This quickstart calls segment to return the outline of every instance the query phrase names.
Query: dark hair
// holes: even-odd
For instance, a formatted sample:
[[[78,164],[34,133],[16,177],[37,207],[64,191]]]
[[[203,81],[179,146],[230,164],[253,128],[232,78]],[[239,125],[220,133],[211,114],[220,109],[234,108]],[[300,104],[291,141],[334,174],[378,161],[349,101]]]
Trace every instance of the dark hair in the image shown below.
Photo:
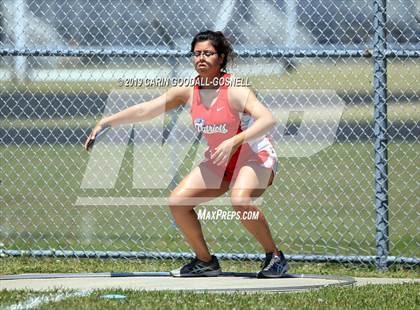
[[[233,49],[231,44],[224,35],[221,31],[215,31],[208,30],[197,33],[194,37],[191,44],[191,52],[193,52],[195,47],[196,43],[206,41],[210,41],[216,50],[219,56],[223,54],[225,56],[221,65],[221,70],[226,72],[226,66],[229,60],[233,60]]]

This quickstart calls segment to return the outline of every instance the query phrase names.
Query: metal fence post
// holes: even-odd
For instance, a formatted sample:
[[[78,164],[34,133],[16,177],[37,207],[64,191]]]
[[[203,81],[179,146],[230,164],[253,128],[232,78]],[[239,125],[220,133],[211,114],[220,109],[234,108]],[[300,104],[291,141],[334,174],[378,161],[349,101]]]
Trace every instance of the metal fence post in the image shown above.
[[[387,47],[386,42],[386,0],[374,0],[374,98],[374,129],[375,141],[374,145],[375,151],[375,199],[376,221],[376,241],[377,255],[376,264],[378,271],[387,271],[387,259],[389,254],[388,207],[388,150],[387,146],[388,142],[387,137],[387,64],[386,51]]]
[[[26,6],[27,8],[26,0],[19,0],[14,3],[15,12],[13,12],[13,19],[14,37],[15,35],[14,43],[16,49],[24,49],[26,46],[26,36],[25,32],[27,31],[27,21]],[[15,78],[19,81],[24,81],[27,77],[27,72],[28,66],[27,61],[27,57],[23,56],[18,56],[15,60],[14,68]]]

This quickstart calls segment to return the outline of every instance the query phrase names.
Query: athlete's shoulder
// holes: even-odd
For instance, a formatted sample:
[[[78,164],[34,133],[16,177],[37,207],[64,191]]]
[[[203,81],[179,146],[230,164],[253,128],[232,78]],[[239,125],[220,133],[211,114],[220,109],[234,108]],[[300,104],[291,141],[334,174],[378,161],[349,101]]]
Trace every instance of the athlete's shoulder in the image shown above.
[[[239,85],[231,84],[233,85],[229,87],[229,96],[231,100],[238,101],[242,101],[250,96],[255,96],[255,94],[254,92],[249,86],[245,85]]]
[[[254,90],[250,86],[247,80],[238,76],[234,76],[230,82],[231,86],[229,87],[228,94],[230,103],[233,108],[238,111],[244,111],[245,106],[248,101],[254,99],[255,95]]]

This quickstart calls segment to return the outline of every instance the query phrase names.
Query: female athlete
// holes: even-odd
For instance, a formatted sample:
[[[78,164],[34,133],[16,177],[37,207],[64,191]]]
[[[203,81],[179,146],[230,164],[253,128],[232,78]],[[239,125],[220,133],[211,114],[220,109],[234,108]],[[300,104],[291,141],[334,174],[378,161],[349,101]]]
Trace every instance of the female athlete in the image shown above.
[[[272,184],[277,168],[277,157],[270,139],[267,134],[277,123],[270,111],[259,101],[248,87],[237,87],[231,82],[235,81],[232,75],[226,72],[226,66],[233,53],[232,47],[222,32],[205,31],[197,34],[193,39],[191,45],[194,67],[198,74],[193,85],[185,85],[170,88],[165,94],[153,100],[135,105],[103,119],[95,126],[84,145],[88,150],[88,141],[104,128],[150,120],[160,114],[182,105],[188,105],[195,131],[202,132],[209,146],[204,155],[204,160],[187,175],[172,192],[169,199],[169,207],[176,222],[196,256],[191,262],[180,268],[171,272],[173,276],[187,277],[196,276],[217,276],[221,274],[221,269],[217,258],[209,252],[195,208],[199,204],[218,197],[230,190],[231,203],[242,223],[261,245],[267,255],[258,274],[259,277],[282,277],[289,267],[283,254],[275,245],[267,222],[262,212],[253,204],[253,200],[262,195],[268,186]],[[250,219],[243,215],[257,212],[258,218]]]

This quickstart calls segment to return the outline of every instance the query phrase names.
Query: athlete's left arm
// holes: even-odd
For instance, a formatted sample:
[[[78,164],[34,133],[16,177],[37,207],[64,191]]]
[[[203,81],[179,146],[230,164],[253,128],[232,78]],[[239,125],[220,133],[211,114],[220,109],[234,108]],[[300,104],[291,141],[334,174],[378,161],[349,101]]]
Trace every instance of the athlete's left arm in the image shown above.
[[[258,100],[253,91],[247,87],[232,87],[230,94],[230,101],[233,108],[238,111],[250,114],[255,120],[250,127],[233,137],[236,145],[240,145],[246,142],[262,136],[272,130],[277,123],[277,122],[270,110]]]
[[[231,87],[229,90],[229,101],[233,109],[239,112],[249,113],[255,120],[250,127],[229,139],[225,140],[216,148],[214,153],[211,158],[216,165],[221,165],[227,161],[230,157],[238,148],[243,143],[262,136],[271,130],[277,123],[273,115],[256,97],[252,90],[246,87]]]

